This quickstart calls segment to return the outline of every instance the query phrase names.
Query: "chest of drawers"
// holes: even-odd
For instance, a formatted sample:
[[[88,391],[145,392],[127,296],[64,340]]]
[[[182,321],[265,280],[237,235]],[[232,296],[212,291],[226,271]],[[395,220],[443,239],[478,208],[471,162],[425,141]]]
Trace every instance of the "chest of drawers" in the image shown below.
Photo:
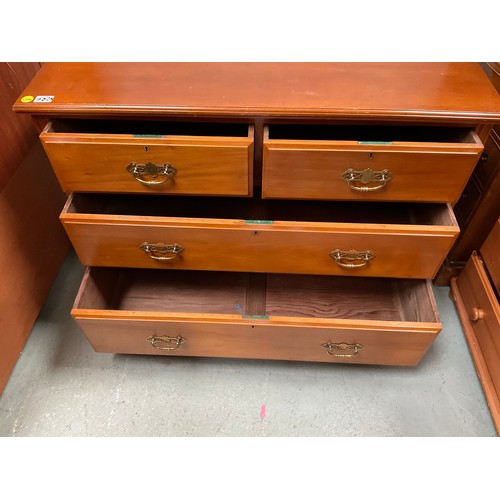
[[[302,360],[306,361],[416,365],[442,328],[430,284],[460,232],[452,210],[483,151],[483,141],[494,123],[500,122],[500,100],[477,64],[184,63],[152,64],[73,64],[46,64],[14,106],[16,111],[31,113],[39,125],[40,138],[68,200],[60,218],[82,263],[88,267],[72,312],[96,352]]]

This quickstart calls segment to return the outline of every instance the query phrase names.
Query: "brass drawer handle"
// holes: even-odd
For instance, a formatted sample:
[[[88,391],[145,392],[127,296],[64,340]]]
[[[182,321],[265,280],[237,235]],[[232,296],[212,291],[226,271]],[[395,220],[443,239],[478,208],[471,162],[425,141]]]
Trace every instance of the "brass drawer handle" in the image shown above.
[[[127,171],[131,173],[138,182],[147,185],[159,185],[174,177],[178,170],[170,164],[158,165],[149,162],[145,164],[130,163],[127,167]],[[152,177],[152,180],[144,179],[143,176]]]
[[[176,258],[184,251],[183,247],[176,243],[169,245],[162,243],[151,244],[146,242],[143,242],[140,247],[144,252],[147,256],[154,260],[161,261],[167,261],[172,260]],[[154,255],[159,254],[161,255]]]
[[[473,307],[469,316],[471,320],[471,321],[475,322],[480,320],[484,318],[484,310],[481,308]]]
[[[357,355],[360,349],[362,349],[364,346],[360,344],[349,344],[344,342],[340,343],[334,343],[328,342],[320,346],[325,348],[330,355],[337,357],[341,357],[345,358],[349,357],[353,357]],[[335,352],[339,350],[341,352]]]
[[[369,262],[371,260],[375,258],[375,255],[369,250],[361,252],[354,250],[347,251],[343,251],[339,249],[336,249],[329,254],[329,255],[340,267],[351,269],[358,268],[366,266]],[[355,263],[355,261],[360,261],[362,262]]]
[[[370,192],[382,189],[392,178],[392,174],[389,170],[385,169],[381,171],[375,171],[369,168],[361,171],[350,169],[343,171],[342,178],[349,186],[353,190],[360,192]],[[354,183],[368,184],[372,182],[377,183],[379,185],[371,186],[360,186]]]
[[[146,337],[146,341],[148,341],[154,347],[161,350],[174,350],[180,348],[183,343],[187,342],[187,339],[179,336],[175,337],[161,336],[153,336]]]

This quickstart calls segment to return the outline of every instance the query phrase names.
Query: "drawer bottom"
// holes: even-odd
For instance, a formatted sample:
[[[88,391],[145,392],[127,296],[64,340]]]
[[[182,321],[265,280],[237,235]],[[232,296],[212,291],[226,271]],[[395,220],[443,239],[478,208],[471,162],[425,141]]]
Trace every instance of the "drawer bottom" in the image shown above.
[[[295,275],[104,268],[88,268],[72,312],[94,349],[99,352],[269,359],[399,365],[415,365],[427,350],[441,328],[430,282],[423,280],[412,280]]]

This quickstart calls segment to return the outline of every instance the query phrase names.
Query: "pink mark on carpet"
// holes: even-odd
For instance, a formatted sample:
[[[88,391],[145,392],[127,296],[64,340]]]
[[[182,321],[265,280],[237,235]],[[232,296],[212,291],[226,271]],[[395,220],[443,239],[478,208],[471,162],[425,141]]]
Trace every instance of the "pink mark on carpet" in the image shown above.
[[[266,406],[264,403],[261,407],[260,416],[261,422],[266,416]]]

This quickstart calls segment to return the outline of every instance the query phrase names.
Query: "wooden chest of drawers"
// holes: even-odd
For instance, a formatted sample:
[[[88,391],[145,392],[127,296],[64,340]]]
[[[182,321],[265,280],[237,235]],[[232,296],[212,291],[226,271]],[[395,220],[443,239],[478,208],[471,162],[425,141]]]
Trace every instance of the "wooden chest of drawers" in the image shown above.
[[[15,110],[33,114],[40,128],[40,138],[63,189],[70,195],[60,218],[83,264],[89,266],[72,312],[96,351],[146,354],[208,356],[405,365],[416,365],[442,328],[430,284],[460,232],[452,210],[483,151],[483,142],[493,124],[500,122],[500,100],[477,64],[395,64],[261,63],[137,64],[133,73],[127,64],[47,64],[15,104]],[[148,83],[127,75],[149,74]],[[419,92],[408,90],[419,80]]]

